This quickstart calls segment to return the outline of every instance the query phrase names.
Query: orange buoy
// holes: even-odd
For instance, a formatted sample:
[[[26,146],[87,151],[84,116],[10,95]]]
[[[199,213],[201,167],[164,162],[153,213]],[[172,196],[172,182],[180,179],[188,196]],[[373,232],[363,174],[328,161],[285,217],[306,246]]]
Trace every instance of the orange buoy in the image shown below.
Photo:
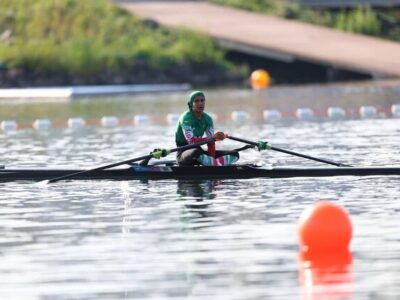
[[[315,205],[304,211],[299,221],[298,232],[299,240],[301,251],[318,253],[319,252],[337,251],[348,250],[352,235],[352,227],[349,215],[345,209],[329,201],[318,201]]]
[[[256,70],[251,73],[250,80],[251,87],[254,89],[262,89],[266,88],[270,85],[271,81],[271,80],[270,76],[268,72],[262,69],[257,69],[259,70]]]

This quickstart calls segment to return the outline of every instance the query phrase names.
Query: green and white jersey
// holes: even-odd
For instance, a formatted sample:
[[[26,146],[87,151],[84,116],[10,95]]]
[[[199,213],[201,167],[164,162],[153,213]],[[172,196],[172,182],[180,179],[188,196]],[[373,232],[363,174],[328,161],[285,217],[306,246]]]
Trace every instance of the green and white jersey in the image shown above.
[[[203,137],[205,133],[207,137],[212,137],[214,134],[214,127],[212,118],[206,113],[202,113],[201,119],[197,119],[191,111],[187,111],[181,115],[177,124],[175,135],[176,144],[178,147],[199,142],[205,139],[201,138]]]

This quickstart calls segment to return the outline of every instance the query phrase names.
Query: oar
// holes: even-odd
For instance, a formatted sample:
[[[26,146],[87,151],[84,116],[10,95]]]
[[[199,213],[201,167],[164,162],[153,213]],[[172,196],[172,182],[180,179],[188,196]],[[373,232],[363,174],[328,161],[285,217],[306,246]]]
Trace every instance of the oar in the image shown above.
[[[267,149],[268,149],[281,152],[292,155],[297,156],[316,161],[341,167],[351,167],[351,165],[341,163],[332,161],[311,156],[299,153],[284,149],[272,146],[269,144],[267,144]],[[240,138],[228,135],[227,138],[237,141],[255,146],[257,146],[260,144],[257,142],[255,142]]]
[[[135,162],[151,158],[158,158],[163,157],[173,152],[182,151],[198,147],[207,143],[215,141],[212,137],[208,139],[200,142],[179,147],[171,149],[167,149],[159,150],[152,152],[150,154],[130,159],[115,163],[91,169],[73,173],[58,177],[47,180],[46,183],[53,183],[58,181],[67,179],[75,177],[79,175],[96,171],[103,170],[111,168],[118,166]]]

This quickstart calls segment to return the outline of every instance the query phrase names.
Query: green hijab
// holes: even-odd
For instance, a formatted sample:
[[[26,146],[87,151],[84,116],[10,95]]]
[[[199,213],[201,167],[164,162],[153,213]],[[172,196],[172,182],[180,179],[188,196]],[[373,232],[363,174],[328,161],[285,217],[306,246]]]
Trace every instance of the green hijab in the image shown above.
[[[203,96],[205,99],[205,96],[203,92],[201,91],[193,91],[188,97],[188,101],[187,103],[190,111],[192,111],[193,104],[194,100],[197,96]]]

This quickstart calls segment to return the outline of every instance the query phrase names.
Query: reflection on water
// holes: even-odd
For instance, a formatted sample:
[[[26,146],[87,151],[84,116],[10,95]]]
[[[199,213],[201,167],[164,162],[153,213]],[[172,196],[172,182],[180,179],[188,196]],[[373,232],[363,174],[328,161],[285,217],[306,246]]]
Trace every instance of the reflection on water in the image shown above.
[[[364,178],[352,177],[273,179],[180,181],[172,180],[150,181],[68,181],[42,187],[29,183],[0,183],[0,253],[0,299],[7,299],[230,299],[357,299],[376,298],[397,299],[400,295],[400,242],[397,236],[400,186],[398,177],[373,176]],[[173,147],[174,126],[147,125],[106,128],[94,126],[78,130],[52,128],[48,131],[21,130],[13,133],[0,132],[0,163],[10,167],[58,166],[63,167],[95,167],[146,154],[154,148]],[[253,140],[266,139],[276,146],[310,155],[361,166],[376,165],[400,165],[400,132],[399,119],[386,119],[309,122],[247,123],[217,122],[216,127],[237,136]],[[320,199],[329,199],[342,205],[349,211],[355,230],[351,248],[353,263],[313,266],[299,265],[296,229],[297,221],[304,209]],[[276,166],[315,166],[320,164],[280,153],[246,150],[241,153],[241,160]],[[185,107],[180,98],[160,109],[172,112]],[[148,99],[141,104],[148,111],[157,111],[156,100]],[[229,150],[243,145],[227,140],[216,146]],[[238,107],[251,105],[242,99],[231,104]],[[230,103],[220,101],[217,110],[223,111]],[[125,106],[127,102],[123,101],[118,105]]]
[[[177,185],[177,194],[183,198],[181,199],[186,199],[191,198],[197,201],[200,201],[204,199],[215,199],[215,193],[213,193],[220,182],[217,180],[202,180],[198,181],[192,180],[178,180]]]
[[[353,263],[352,254],[347,250],[330,253],[316,253],[312,254],[308,253],[299,253],[299,276],[303,289],[303,293],[304,299],[310,300],[323,299],[339,299],[343,300],[348,299],[352,299],[354,291],[353,280]]]

